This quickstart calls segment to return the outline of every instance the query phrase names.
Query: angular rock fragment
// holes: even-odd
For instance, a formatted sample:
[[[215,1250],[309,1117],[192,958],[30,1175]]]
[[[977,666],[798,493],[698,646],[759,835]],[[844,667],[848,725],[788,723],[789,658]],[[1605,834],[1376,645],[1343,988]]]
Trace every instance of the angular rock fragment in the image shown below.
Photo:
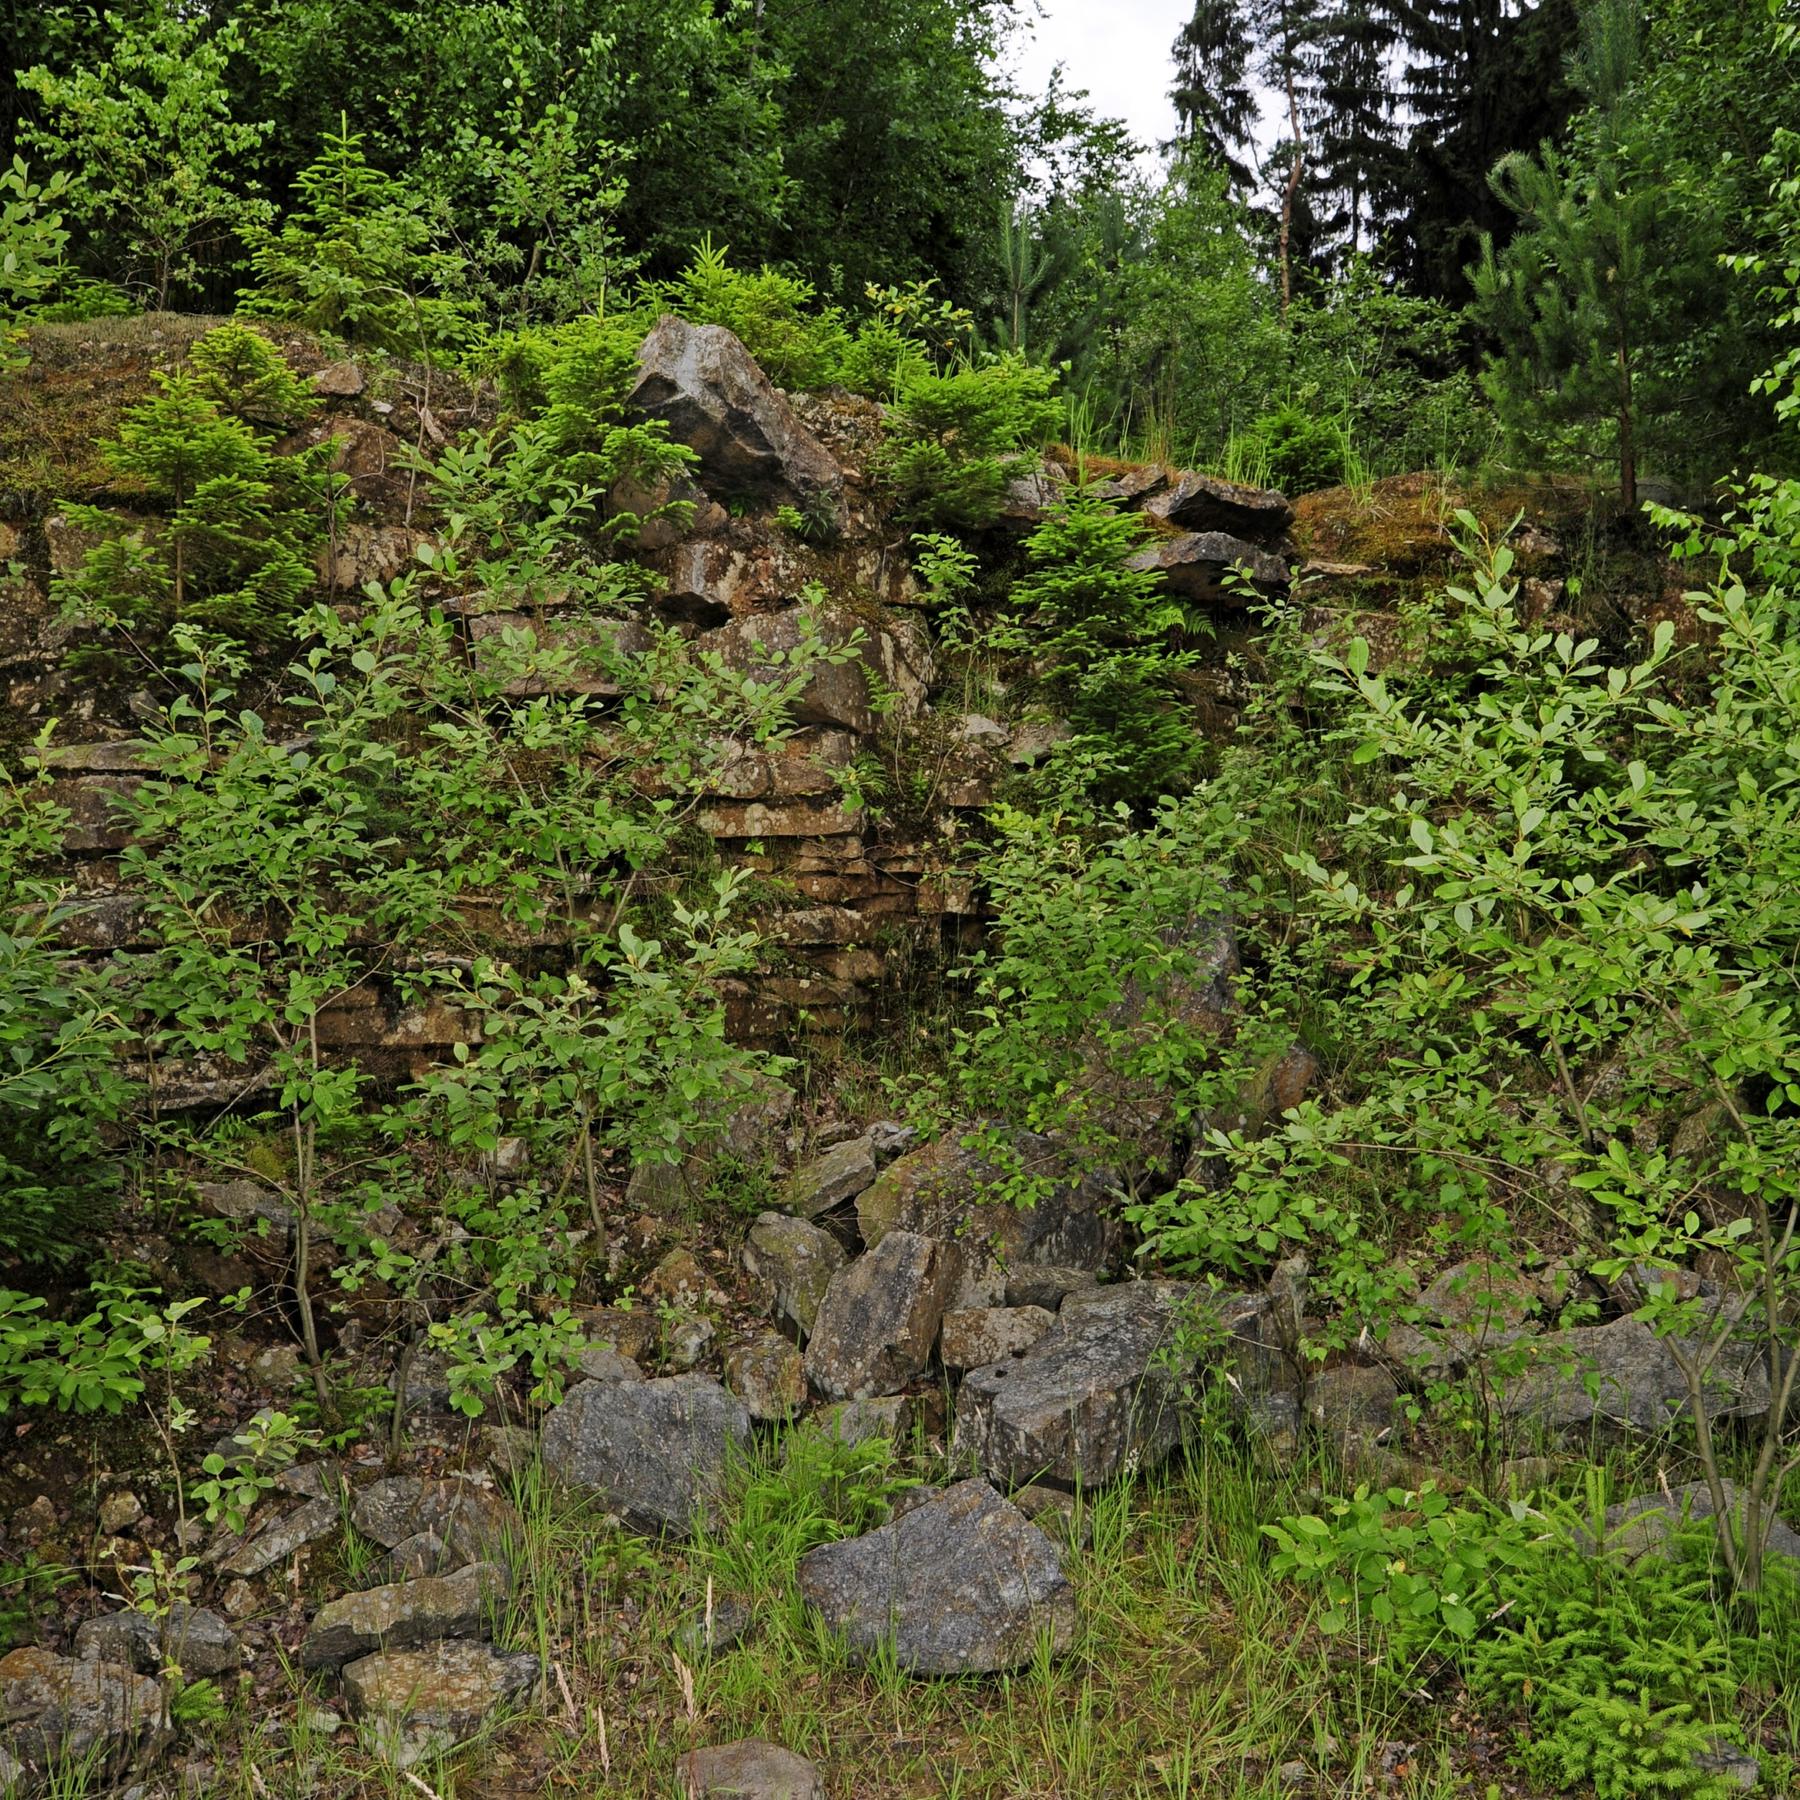
[[[806,1354],[806,1374],[814,1389],[828,1399],[846,1400],[896,1392],[923,1371],[929,1359],[958,1272],[956,1252],[944,1243],[906,1231],[892,1231],[869,1252],[835,1274],[821,1304]]]
[[[966,1372],[957,1400],[953,1449],[1009,1488],[1040,1478],[1088,1488],[1162,1461],[1183,1438],[1186,1391],[1206,1365],[1229,1373],[1240,1389],[1255,1392],[1279,1380],[1281,1358],[1265,1341],[1266,1295],[1218,1296],[1186,1283],[1140,1282],[1070,1294],[1054,1327],[1017,1358]]]
[[[141,1612],[123,1611],[88,1620],[78,1628],[75,1639],[76,1653],[81,1659],[126,1665],[144,1674],[160,1674],[166,1662],[173,1662],[189,1680],[216,1676],[239,1666],[243,1656],[238,1639],[226,1620],[214,1612],[176,1601],[161,1622]]]
[[[508,1589],[505,1571],[493,1564],[473,1564],[449,1576],[421,1578],[355,1592],[328,1603],[316,1613],[300,1646],[299,1661],[304,1668],[333,1667],[380,1650],[407,1650],[448,1638],[470,1638],[479,1634]]]
[[[866,1134],[834,1146],[798,1168],[789,1180],[785,1204],[791,1212],[809,1221],[858,1196],[873,1182],[877,1173],[874,1148]],[[787,941],[795,941],[790,928]]]
[[[343,1691],[352,1717],[376,1723],[379,1744],[401,1767],[471,1737],[497,1711],[529,1704],[541,1683],[537,1657],[500,1651],[481,1641],[451,1640],[411,1649],[378,1651],[348,1663],[342,1670]]]
[[[759,493],[788,498],[835,526],[841,518],[843,475],[839,465],[805,426],[736,336],[719,325],[697,326],[665,314],[639,348],[640,377],[630,400],[634,411],[667,421],[671,438],[694,449],[709,487],[720,493]]]
[[[834,1275],[845,1265],[848,1256],[835,1238],[819,1227],[779,1213],[761,1213],[749,1232],[742,1255],[748,1273],[772,1285],[778,1309],[806,1334],[812,1331],[819,1307]]]
[[[581,1383],[545,1418],[540,1452],[545,1470],[574,1487],[589,1490],[638,1529],[684,1534],[717,1503],[731,1456],[750,1442],[753,1424],[744,1405],[707,1376],[688,1374],[637,1383]]]
[[[1180,473],[1173,484],[1145,502],[1144,511],[1188,533],[1226,533],[1260,543],[1271,543],[1281,538],[1293,522],[1293,509],[1285,496],[1278,491],[1253,487],[1197,472]]]
[[[753,1419],[770,1422],[786,1422],[806,1404],[807,1383],[803,1359],[795,1346],[777,1332],[764,1332],[735,1347],[726,1358],[725,1384],[743,1403]]]
[[[962,1265],[950,1304],[956,1308],[994,1305],[1004,1297],[1009,1278],[1027,1264],[1099,1268],[1105,1262],[1116,1235],[1107,1188],[1097,1177],[1071,1169],[1066,1154],[1048,1139],[1024,1132],[1013,1134],[1002,1148],[1007,1161],[1035,1183],[1035,1204],[1023,1207],[993,1188],[1009,1173],[977,1149],[965,1148],[954,1133],[892,1162],[857,1199],[856,1210],[864,1243],[875,1248],[888,1232],[898,1229],[939,1238],[955,1247]]]
[[[0,1659],[0,1747],[30,1767],[40,1770],[61,1762],[115,1766],[161,1742],[165,1696],[161,1683],[114,1662],[68,1659],[36,1646],[17,1649]]]
[[[1206,531],[1154,542],[1131,556],[1125,565],[1132,570],[1162,572],[1170,592],[1196,603],[1232,607],[1285,594],[1290,584],[1288,565],[1280,558],[1226,532]]]
[[[1059,1652],[1074,1642],[1076,1602],[1057,1545],[984,1481],[968,1479],[915,1506],[898,1519],[859,1538],[824,1545],[804,1555],[798,1567],[798,1588],[829,1628],[844,1635],[853,1654],[864,1659],[890,1641],[899,1666],[920,1674],[986,1673],[1028,1662],[1042,1633]]]
[[[677,1762],[677,1777],[684,1800],[828,1800],[822,1775],[814,1764],[788,1750],[762,1740],[745,1740],[730,1744],[704,1748],[687,1753]]]

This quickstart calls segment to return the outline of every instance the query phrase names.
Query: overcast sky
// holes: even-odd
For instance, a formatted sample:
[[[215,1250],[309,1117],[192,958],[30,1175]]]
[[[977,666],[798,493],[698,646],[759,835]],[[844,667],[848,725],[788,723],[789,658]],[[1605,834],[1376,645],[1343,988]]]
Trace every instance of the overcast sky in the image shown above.
[[[1020,34],[1012,61],[1025,91],[1041,93],[1055,64],[1065,64],[1071,88],[1087,88],[1097,113],[1123,119],[1140,142],[1152,147],[1174,136],[1175,114],[1168,96],[1173,74],[1171,47],[1191,8],[1191,0],[1041,0],[1041,16]]]

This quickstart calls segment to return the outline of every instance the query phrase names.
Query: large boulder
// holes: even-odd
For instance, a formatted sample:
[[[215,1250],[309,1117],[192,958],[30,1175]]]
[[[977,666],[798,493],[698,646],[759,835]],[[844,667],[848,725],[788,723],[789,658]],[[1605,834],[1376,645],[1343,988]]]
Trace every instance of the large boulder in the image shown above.
[[[749,1445],[753,1425],[745,1406],[708,1376],[689,1374],[638,1383],[581,1383],[545,1418],[540,1453],[545,1470],[576,1488],[587,1489],[638,1529],[684,1534],[718,1502],[731,1456]]]
[[[23,1763],[40,1771],[59,1762],[115,1766],[163,1741],[165,1694],[160,1683],[116,1662],[68,1659],[41,1647],[25,1647],[0,1657],[0,1747]]]
[[[639,348],[640,377],[630,400],[635,411],[667,421],[672,438],[695,449],[709,487],[718,492],[765,494],[791,500],[834,525],[841,515],[843,476],[839,465],[801,421],[736,336],[721,326],[697,326],[665,314]]]
[[[507,1582],[504,1571],[493,1564],[472,1564],[451,1575],[404,1581],[348,1594],[323,1606],[315,1615],[300,1646],[299,1661],[306,1668],[333,1667],[380,1650],[405,1650],[450,1638],[473,1638],[483,1630],[492,1611],[505,1597]]]
[[[928,1363],[958,1272],[958,1253],[946,1243],[905,1230],[888,1233],[873,1249],[835,1274],[820,1307],[806,1354],[806,1374],[813,1388],[830,1400],[852,1400],[896,1392],[922,1372]]]
[[[1198,472],[1182,472],[1171,485],[1145,502],[1144,511],[1188,533],[1224,533],[1266,545],[1280,540],[1293,522],[1293,509],[1286,497],[1278,491],[1253,487]]]
[[[1019,1666],[1030,1659],[1041,1633],[1047,1632],[1054,1650],[1066,1650],[1075,1638],[1076,1604],[1057,1545],[984,1481],[967,1479],[860,1538],[822,1545],[800,1559],[798,1589],[830,1629],[844,1635],[854,1656],[865,1660],[890,1642],[899,1666],[919,1674],[985,1673]]]
[[[1009,1272],[1027,1264],[1096,1269],[1106,1262],[1117,1236],[1106,1185],[1097,1175],[1075,1169],[1065,1152],[1047,1138],[1019,1131],[1005,1140],[1005,1158],[1033,1181],[1035,1203],[1024,1207],[996,1189],[1008,1171],[951,1135],[895,1160],[856,1199],[857,1218],[864,1243],[874,1248],[891,1231],[904,1230],[955,1244],[962,1265],[949,1305],[954,1308],[991,1306],[1005,1299]]]
[[[957,1370],[1000,1362],[1024,1352],[1055,1325],[1055,1314],[1040,1305],[1014,1307],[957,1309],[945,1315],[941,1329],[940,1356],[945,1368]]]
[[[1271,599],[1287,592],[1290,580],[1288,566],[1281,558],[1227,533],[1207,530],[1155,541],[1130,557],[1126,566],[1134,570],[1162,572],[1169,590],[1183,599],[1206,605],[1245,606],[1251,598]],[[1250,591],[1247,595],[1239,581],[1226,579],[1234,572],[1248,579]]]
[[[1285,1364],[1270,1342],[1269,1301],[1265,1295],[1219,1296],[1190,1283],[1136,1282],[1070,1294],[1055,1325],[1020,1355],[966,1372],[957,1400],[953,1449],[1003,1485],[1018,1486],[1039,1478],[1092,1487],[1163,1460],[1184,1437],[1187,1390],[1207,1365],[1229,1370],[1240,1392],[1255,1393],[1281,1381]]]
[[[1672,1490],[1639,1495],[1610,1506],[1605,1513],[1606,1543],[1611,1548],[1629,1556],[1653,1556],[1666,1554],[1669,1537],[1684,1522],[1713,1522],[1718,1511],[1708,1484],[1702,1480]],[[1791,1560],[1800,1573],[1800,1534],[1777,1516],[1764,1518],[1767,1551],[1774,1556]],[[1728,1481],[1721,1483],[1726,1510],[1736,1521],[1740,1532],[1751,1523],[1749,1497]]]
[[[704,648],[716,653],[728,668],[768,685],[783,683],[790,678],[796,659],[812,641],[848,659],[817,664],[790,710],[794,724],[835,728],[865,736],[874,726],[865,658],[872,648],[865,626],[842,609],[828,606],[818,608],[796,607],[741,618],[700,640]]]
[[[1690,1392],[1674,1349],[1641,1320],[1627,1316],[1599,1326],[1574,1328],[1538,1337],[1528,1346],[1529,1366],[1499,1384],[1500,1409],[1505,1416],[1529,1423],[1548,1433],[1632,1430],[1647,1433],[1666,1432],[1690,1416]],[[1762,1417],[1770,1408],[1768,1369],[1753,1334],[1733,1337],[1707,1370],[1704,1386],[1708,1414],[1713,1419]],[[1690,1357],[1703,1353],[1703,1343],[1691,1340],[1685,1347]]]
[[[847,1254],[835,1238],[817,1225],[776,1212],[761,1213],[748,1233],[741,1256],[747,1273],[771,1287],[776,1307],[803,1333],[811,1333],[829,1283],[847,1261]]]
[[[1448,1267],[1420,1292],[1414,1304],[1418,1322],[1395,1324],[1381,1344],[1381,1355],[1403,1380],[1432,1382],[1455,1377],[1477,1359],[1490,1355],[1537,1331],[1541,1300],[1536,1283],[1518,1267],[1487,1258],[1473,1258]]]

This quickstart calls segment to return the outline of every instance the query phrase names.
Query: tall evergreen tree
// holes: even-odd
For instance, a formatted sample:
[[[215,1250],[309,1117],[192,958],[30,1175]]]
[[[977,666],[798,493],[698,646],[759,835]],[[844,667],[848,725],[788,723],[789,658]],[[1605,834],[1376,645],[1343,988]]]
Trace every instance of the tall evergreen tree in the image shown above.
[[[1380,232],[1394,183],[1399,143],[1393,60],[1399,34],[1391,17],[1376,0],[1334,0],[1314,30],[1304,105],[1312,121],[1309,187],[1322,234],[1350,254],[1368,248]]]
[[[1659,424],[1666,430],[1677,421],[1693,375],[1682,352],[1687,318],[1717,290],[1717,247],[1679,195],[1663,187],[1632,149],[1644,28],[1638,0],[1587,0],[1572,78],[1589,104],[1569,147],[1509,156],[1493,170],[1492,188],[1521,226],[1503,253],[1488,243],[1472,275],[1476,318],[1496,343],[1482,380],[1509,435],[1533,452],[1601,453],[1616,463],[1622,504],[1635,509],[1641,454]]]
[[[1488,185],[1488,174],[1502,157],[1561,135],[1579,102],[1563,71],[1577,39],[1576,0],[1378,0],[1392,20],[1405,58],[1398,80],[1408,129],[1403,153],[1395,160],[1387,202],[1393,221],[1388,237],[1388,261],[1417,291],[1461,305],[1470,296],[1465,270],[1484,235],[1503,243],[1513,217]]]
[[[1178,144],[1202,161],[1226,169],[1239,190],[1248,190],[1255,180],[1252,166],[1258,108],[1250,73],[1264,0],[1195,0],[1194,12],[1173,44],[1176,78],[1172,94],[1180,122]]]

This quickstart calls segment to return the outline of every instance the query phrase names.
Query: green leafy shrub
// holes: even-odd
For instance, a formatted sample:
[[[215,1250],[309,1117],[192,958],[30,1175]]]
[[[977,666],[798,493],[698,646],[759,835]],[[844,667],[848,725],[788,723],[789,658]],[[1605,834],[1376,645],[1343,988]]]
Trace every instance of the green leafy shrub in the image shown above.
[[[286,456],[275,455],[271,440],[227,407],[258,413],[300,405],[298,386],[279,372],[276,352],[241,326],[227,326],[199,341],[194,368],[155,374],[156,392],[124,414],[117,437],[100,447],[108,466],[158,510],[148,524],[92,505],[66,505],[69,522],[93,537],[78,571],[58,583],[58,596],[70,613],[90,621],[158,635],[179,620],[245,635],[269,635],[283,630],[314,580],[311,548],[324,535],[336,489],[327,469],[330,444]]]
[[[134,1088],[121,1066],[130,1044],[129,1003],[108,971],[96,968],[59,940],[78,911],[46,871],[58,858],[66,812],[47,798],[45,782],[23,782],[0,769],[0,1182],[6,1193],[0,1209],[0,1253],[29,1261],[66,1265],[83,1255],[97,1221],[109,1211],[118,1191],[120,1168],[111,1139],[133,1100]]]
[[[427,361],[462,344],[473,332],[472,308],[456,292],[462,271],[459,258],[436,247],[418,195],[365,160],[362,135],[341,122],[337,133],[327,133],[320,155],[297,176],[297,201],[277,226],[257,223],[244,232],[256,283],[239,296],[243,311],[292,322],[353,344]]]
[[[1049,513],[1027,541],[1027,569],[1011,589],[1010,604],[1019,616],[1011,643],[1033,655],[1075,733],[1052,764],[1097,800],[1143,802],[1183,789],[1196,771],[1200,740],[1172,682],[1193,661],[1192,652],[1170,647],[1175,634],[1202,628],[1169,593],[1160,571],[1131,569],[1128,562],[1146,532],[1140,518],[1079,492]]]
[[[42,182],[33,181],[26,160],[15,154],[11,166],[0,170],[0,370],[16,360],[13,348],[17,322],[36,315],[37,307],[63,275],[63,255],[69,238],[58,203],[67,192],[67,176],[57,171]]]
[[[1267,483],[1291,494],[1302,494],[1344,484],[1354,478],[1355,466],[1343,424],[1294,404],[1286,404],[1257,418],[1244,432],[1245,450],[1266,472]]]
[[[1062,421],[1053,372],[1011,355],[941,374],[928,367],[906,366],[901,373],[899,393],[882,456],[882,468],[894,491],[900,516],[924,528],[975,528],[994,523],[1008,481],[1035,468],[1034,454],[1055,435]]]
[[[1791,1579],[1749,1612],[1735,1615],[1718,1600],[1709,1531],[1676,1533],[1667,1555],[1640,1557],[1613,1551],[1603,1541],[1604,1488],[1593,1478],[1587,1512],[1556,1501],[1543,1510],[1452,1502],[1429,1485],[1420,1491],[1360,1489],[1317,1514],[1286,1518],[1264,1529],[1276,1547],[1271,1569],[1321,1596],[1320,1628],[1354,1635],[1360,1655],[1395,1693],[1408,1689],[1436,1663],[1453,1662],[1477,1701],[1521,1720],[1520,1761],[1532,1777],[1561,1787],[1589,1783],[1599,1800],[1631,1800],[1650,1791],[1722,1800],[1735,1788],[1698,1760],[1744,1738],[1737,1702],[1786,1678],[1792,1653],[1783,1620],[1794,1595]]]
[[[583,490],[591,503],[608,500],[609,534],[629,540],[651,518],[686,520],[692,503],[669,492],[698,461],[694,450],[669,441],[666,421],[631,417],[626,406],[640,376],[637,351],[654,320],[642,313],[617,313],[509,334],[491,344],[482,361],[497,376],[504,397],[526,422],[505,436],[506,454],[491,459],[516,502],[533,511],[527,489],[566,495]],[[453,448],[437,465],[444,470],[474,452],[467,446]]]
[[[715,247],[709,236],[697,247],[687,268],[672,281],[654,290],[657,304],[693,323],[720,325],[732,331],[778,387],[811,391],[838,381],[846,335],[844,324],[835,309],[821,308],[811,283],[766,267],[754,274],[731,268],[726,247]]]

